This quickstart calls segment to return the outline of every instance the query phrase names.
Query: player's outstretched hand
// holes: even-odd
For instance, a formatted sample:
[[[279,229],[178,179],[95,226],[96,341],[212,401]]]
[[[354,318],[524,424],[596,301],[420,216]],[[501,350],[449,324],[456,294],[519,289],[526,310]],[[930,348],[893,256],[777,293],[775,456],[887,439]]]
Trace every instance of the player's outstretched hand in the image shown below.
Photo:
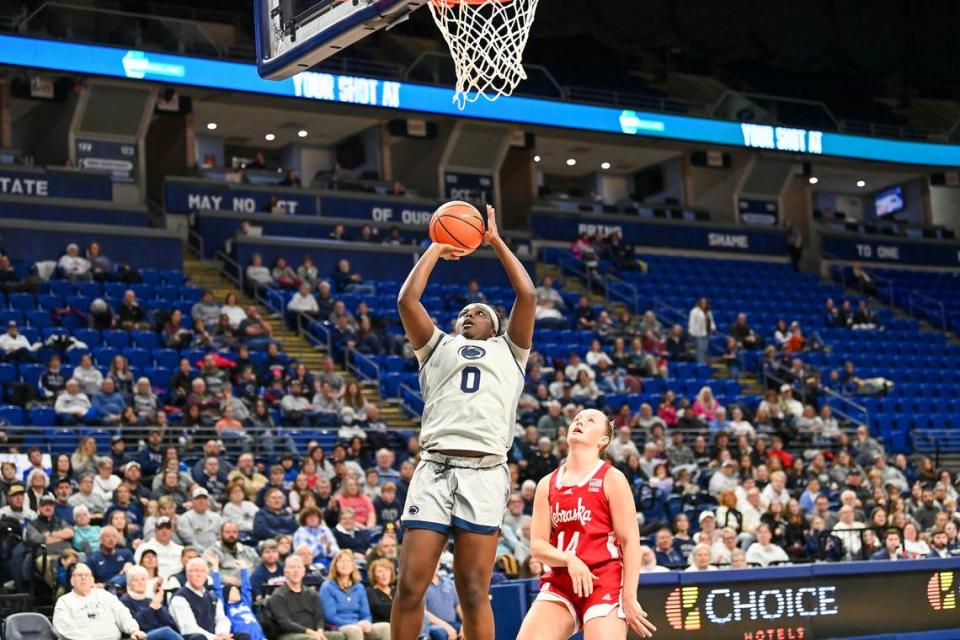
[[[567,570],[571,579],[574,591],[577,596],[583,598],[589,597],[592,593],[594,588],[593,583],[598,577],[590,571],[583,561],[571,553],[567,565]]]
[[[448,244],[442,243],[433,243],[433,247],[437,247],[441,258],[445,260],[459,260],[464,254],[463,250]]]
[[[639,604],[636,599],[628,599],[623,602],[623,607],[628,623],[635,633],[642,638],[653,637],[653,633],[657,630],[655,626],[649,620],[646,613]]]
[[[484,234],[484,241],[489,244],[496,239],[499,239],[499,232],[496,220],[496,212],[493,206],[487,204],[486,209],[487,215],[486,230]]]

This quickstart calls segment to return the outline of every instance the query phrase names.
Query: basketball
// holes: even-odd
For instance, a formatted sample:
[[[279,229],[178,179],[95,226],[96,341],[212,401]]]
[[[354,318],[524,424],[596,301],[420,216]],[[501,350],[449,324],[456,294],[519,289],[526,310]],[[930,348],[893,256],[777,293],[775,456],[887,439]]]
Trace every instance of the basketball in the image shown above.
[[[434,242],[446,244],[462,249],[468,254],[482,245],[485,226],[483,218],[478,210],[470,204],[462,201],[451,201],[438,208],[434,213],[429,224],[429,237]]]

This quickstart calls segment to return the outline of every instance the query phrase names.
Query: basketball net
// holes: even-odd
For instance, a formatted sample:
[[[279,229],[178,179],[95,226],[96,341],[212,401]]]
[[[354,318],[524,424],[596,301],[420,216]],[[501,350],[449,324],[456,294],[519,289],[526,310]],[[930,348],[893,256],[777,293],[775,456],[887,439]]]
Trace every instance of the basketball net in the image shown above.
[[[522,55],[527,42],[539,0],[430,0],[429,4],[433,18],[449,47],[455,66],[457,81],[453,101],[462,111],[468,102],[476,102],[481,96],[491,101],[512,93],[519,83],[527,77],[522,65]]]

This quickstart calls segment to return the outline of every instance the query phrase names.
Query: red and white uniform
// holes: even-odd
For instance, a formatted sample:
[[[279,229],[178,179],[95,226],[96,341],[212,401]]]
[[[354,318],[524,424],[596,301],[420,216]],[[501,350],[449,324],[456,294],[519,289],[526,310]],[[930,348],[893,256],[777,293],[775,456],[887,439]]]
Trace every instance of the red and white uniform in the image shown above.
[[[587,476],[576,485],[563,485],[563,465],[549,476],[549,500],[552,524],[550,543],[559,550],[574,553],[598,578],[594,583],[593,593],[587,599],[576,596],[566,567],[551,569],[542,578],[537,600],[557,601],[566,605],[574,619],[577,630],[590,619],[604,617],[621,605],[623,571],[622,552],[615,535],[610,507],[604,488],[604,478],[612,466],[601,460]],[[625,617],[621,609],[620,616]]]

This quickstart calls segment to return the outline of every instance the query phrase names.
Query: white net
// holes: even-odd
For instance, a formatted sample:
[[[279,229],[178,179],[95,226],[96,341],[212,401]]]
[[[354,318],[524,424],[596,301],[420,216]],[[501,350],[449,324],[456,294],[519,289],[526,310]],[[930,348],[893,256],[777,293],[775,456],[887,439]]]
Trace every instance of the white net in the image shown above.
[[[503,95],[509,95],[526,76],[522,63],[522,57],[534,18],[538,0],[429,0],[431,13],[449,47],[455,65],[457,80],[454,101],[460,109],[482,97],[492,101]]]

